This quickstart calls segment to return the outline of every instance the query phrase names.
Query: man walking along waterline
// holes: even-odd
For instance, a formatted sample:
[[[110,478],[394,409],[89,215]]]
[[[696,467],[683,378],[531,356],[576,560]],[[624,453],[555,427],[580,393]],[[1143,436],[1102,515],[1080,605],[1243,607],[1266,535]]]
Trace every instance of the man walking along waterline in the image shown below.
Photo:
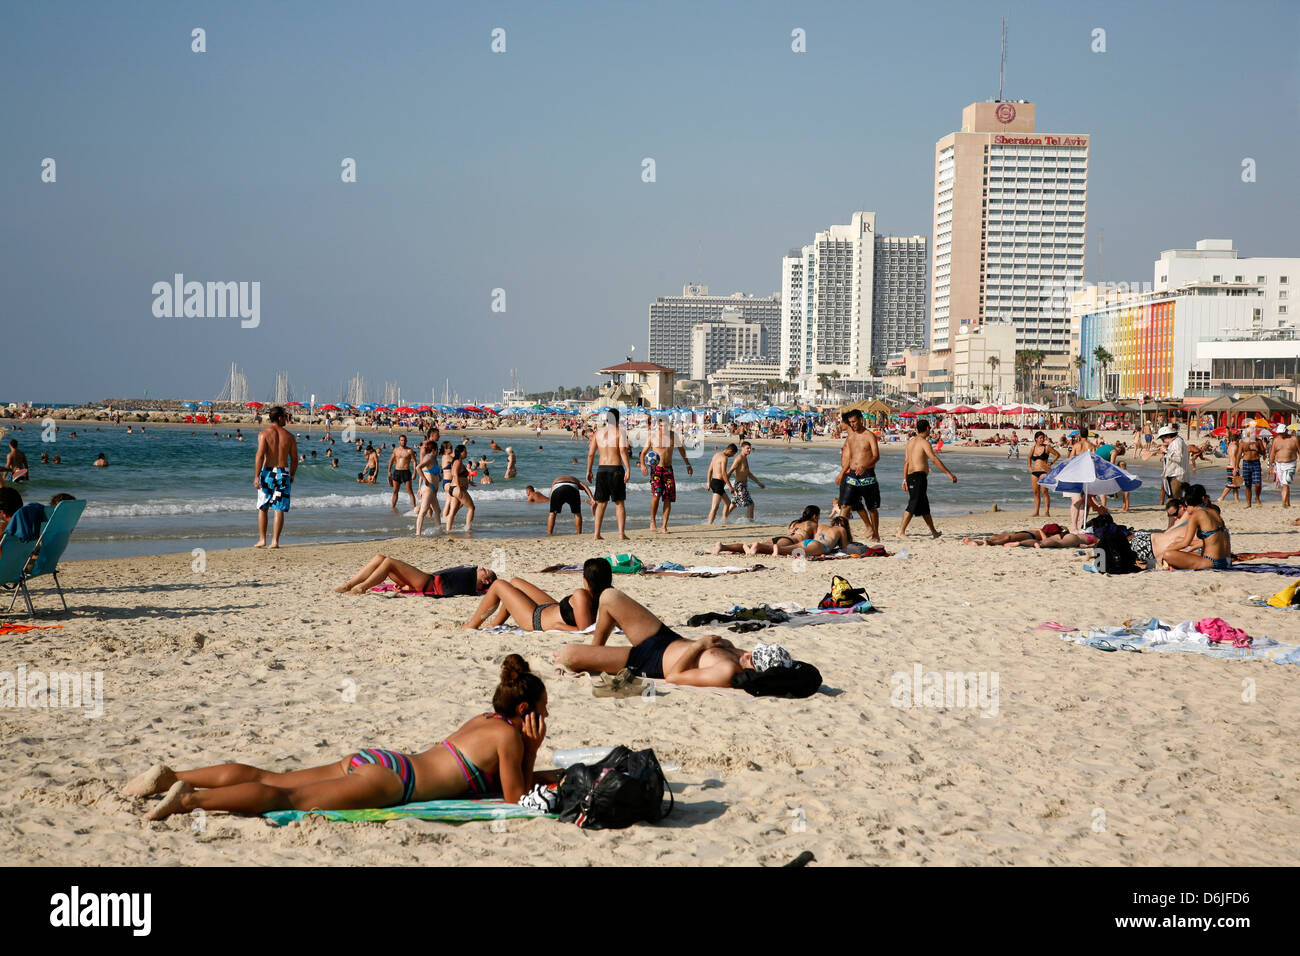
[[[297,469],[298,458],[296,440],[284,426],[288,415],[282,406],[274,406],[269,413],[270,425],[259,432],[254,468],[254,483],[257,493],[259,539],[255,547],[267,547],[267,510],[274,511],[270,548],[278,548],[285,514],[289,511],[291,485]]]
[[[897,534],[898,539],[906,537],[906,530],[912,517],[923,517],[934,539],[940,537],[941,533],[935,527],[931,517],[927,491],[928,487],[929,465],[932,460],[955,484],[958,478],[945,466],[929,442],[929,425],[927,419],[918,419],[916,423],[916,435],[909,439],[905,452],[905,457],[903,490],[909,492],[909,501]]]
[[[842,447],[841,466],[837,479],[839,489],[838,502],[843,512],[856,511],[863,520],[871,541],[879,542],[879,525],[880,487],[874,471],[880,456],[879,445],[874,433],[865,427],[862,412],[852,409],[841,416],[849,430]]]
[[[593,484],[593,460],[598,462],[597,473],[594,482],[594,540],[600,540],[604,514],[610,500],[614,500],[620,539],[626,540],[626,484],[630,477],[630,462],[627,435],[619,428],[619,415],[617,409],[610,409],[606,414],[606,424],[596,430],[589,441],[586,481]]]

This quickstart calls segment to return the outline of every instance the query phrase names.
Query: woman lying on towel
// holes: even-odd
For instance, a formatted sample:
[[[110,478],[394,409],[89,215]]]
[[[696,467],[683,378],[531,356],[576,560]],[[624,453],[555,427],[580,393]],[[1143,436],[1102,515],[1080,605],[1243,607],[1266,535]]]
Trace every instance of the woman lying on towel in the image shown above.
[[[1184,488],[1184,498],[1188,507],[1186,524],[1177,532],[1173,529],[1165,533],[1160,547],[1155,553],[1162,567],[1182,570],[1229,569],[1232,562],[1230,536],[1217,506],[1213,503],[1202,485],[1194,484]],[[1199,554],[1184,549],[1193,547]]]
[[[591,558],[583,564],[583,585],[570,595],[557,602],[546,592],[521,578],[515,578],[508,582],[497,579],[489,588],[464,628],[478,630],[494,613],[489,626],[501,626],[511,618],[526,631],[581,631],[595,623],[597,606],[601,593],[612,586],[612,570],[608,560],[601,558]]]
[[[1066,534],[1067,530],[1059,524],[1047,523],[1040,529],[1029,529],[1011,532],[991,534],[988,538],[981,540],[965,537],[960,540],[963,545],[1016,547],[1024,543],[1042,542]]]
[[[337,593],[362,593],[389,580],[396,584],[400,591],[440,596],[473,596],[484,593],[496,579],[496,573],[485,567],[460,566],[430,573],[397,559],[377,554],[351,580],[333,590]]]
[[[778,645],[760,645],[752,652],[742,650],[718,635],[707,635],[697,640],[683,638],[664,624],[650,611],[617,588],[610,587],[600,596],[596,628],[590,644],[567,644],[556,653],[555,660],[570,670],[615,674],[627,668],[639,676],[692,686],[732,687],[732,677],[747,669],[763,671],[773,667],[791,667],[794,663],[789,653]],[[606,642],[615,627],[621,628],[632,647],[607,647]]]
[[[801,547],[804,539],[812,537],[816,534],[821,511],[818,506],[808,505],[800,516],[790,523],[787,534],[751,543],[738,542],[733,544],[718,542],[712,554],[730,553],[741,554],[789,555],[795,548]]]
[[[256,815],[273,810],[335,810],[381,808],[423,801],[500,793],[513,804],[537,783],[554,783],[554,772],[534,772],[535,759],[546,733],[547,695],[544,685],[519,654],[506,657],[492,701],[493,712],[474,717],[443,741],[418,755],[373,748],[362,749],[330,764],[281,774],[242,764],[226,764],[178,773],[159,763],[130,782],[124,792],[141,797],[167,794],[146,816],[157,821],[172,814],[200,809]]]

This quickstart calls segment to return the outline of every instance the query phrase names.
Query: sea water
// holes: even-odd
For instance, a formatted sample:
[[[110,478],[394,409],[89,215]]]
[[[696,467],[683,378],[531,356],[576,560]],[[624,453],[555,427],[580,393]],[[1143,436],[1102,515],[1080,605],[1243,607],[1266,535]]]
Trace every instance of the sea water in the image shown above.
[[[256,538],[254,471],[257,430],[242,427],[243,441],[234,440],[235,426],[162,427],[117,426],[63,422],[54,442],[42,442],[39,422],[8,426],[31,462],[32,480],[17,486],[25,501],[45,501],[63,491],[89,502],[66,554],[69,559],[173,553],[251,545]],[[400,431],[362,431],[359,437],[387,447],[381,454],[378,484],[357,483],[364,456],[333,433],[334,445],[325,443],[319,426],[310,432],[296,428],[300,450],[317,458],[299,465],[282,543],[353,541],[414,535],[414,516],[409,496],[402,489],[396,514],[391,510],[392,490],[386,483],[388,457]],[[548,505],[524,502],[526,484],[548,494],[552,478],[565,473],[585,478],[587,443],[567,437],[497,436],[444,431],[444,440],[469,441],[471,462],[486,453],[495,483],[470,489],[477,507],[473,537],[514,537],[544,534]],[[752,472],[766,489],[751,481],[756,523],[787,523],[810,503],[827,513],[837,491],[832,483],[839,470],[839,448],[795,441],[789,446],[756,446],[750,458]],[[955,485],[937,469],[930,478],[930,500],[936,517],[1000,509],[1020,511],[1033,507],[1027,459],[951,453],[943,458],[960,479]],[[706,518],[711,500],[705,479],[709,457],[728,440],[707,439],[689,477],[679,455],[675,462],[677,493],[670,526],[700,523]],[[908,498],[902,487],[901,444],[883,443],[880,467],[882,533],[893,533]],[[648,527],[651,495],[634,457],[627,501],[629,530]],[[1131,497],[1134,507],[1158,503],[1158,460],[1128,466],[1145,484]],[[504,480],[506,453],[490,451],[489,438],[516,451],[518,477]],[[718,538],[739,540],[747,537],[743,515],[734,512]],[[572,535],[572,518],[567,509],[556,519],[556,534]],[[436,519],[425,519],[425,537],[443,534]],[[617,533],[612,506],[605,515],[605,534]],[[41,452],[62,457],[61,465],[41,465]],[[1056,494],[1053,514],[1067,515],[1067,502]],[[591,511],[584,501],[584,532],[591,533]],[[107,469],[92,466],[101,451],[111,464]],[[457,516],[454,537],[463,537],[463,511]],[[341,461],[336,470],[324,453],[329,447]],[[410,431],[407,442],[415,446],[420,434]],[[861,537],[861,521],[854,519],[853,533]]]

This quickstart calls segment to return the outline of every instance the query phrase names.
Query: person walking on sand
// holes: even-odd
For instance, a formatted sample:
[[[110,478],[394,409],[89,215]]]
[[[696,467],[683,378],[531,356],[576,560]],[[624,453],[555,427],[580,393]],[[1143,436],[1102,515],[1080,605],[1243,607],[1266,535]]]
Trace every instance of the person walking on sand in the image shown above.
[[[1294,429],[1280,433],[1270,444],[1269,453],[1275,477],[1280,490],[1282,507],[1290,508],[1290,488],[1294,481],[1297,467],[1297,458],[1300,458],[1300,437]]]
[[[415,452],[408,447],[406,434],[399,437],[399,443],[393,447],[388,466],[388,478],[393,489],[392,512],[397,513],[397,503],[403,483],[410,497],[412,508],[416,509],[416,498],[412,486],[412,471],[415,459]]]
[[[672,424],[659,419],[650,425],[639,462],[643,475],[648,474],[650,479],[652,499],[651,503],[650,530],[668,534],[668,518],[676,497],[675,478],[672,456],[675,448],[679,451],[689,476],[693,475],[693,467],[687,458],[684,446],[676,444],[676,430]],[[662,527],[656,526],[658,508],[662,501],[663,507]]]
[[[765,491],[766,486],[752,474],[749,464],[749,457],[752,452],[752,446],[748,440],[741,442],[740,450],[728,473],[728,477],[733,483],[735,494],[733,509],[745,508],[747,518],[753,521],[754,513],[754,502],[748,490],[748,483],[752,481]]]
[[[898,539],[905,538],[908,525],[913,517],[923,517],[934,539],[942,534],[935,527],[931,517],[927,491],[930,461],[932,461],[956,483],[958,479],[941,460],[930,444],[929,435],[929,422],[925,419],[918,419],[915,426],[916,434],[909,439],[905,450],[904,481],[901,488],[909,493],[909,500],[897,534]]]
[[[291,485],[297,469],[298,458],[296,440],[284,426],[288,415],[282,406],[275,406],[270,411],[268,417],[271,424],[259,433],[254,466],[254,484],[257,491],[258,523],[259,537],[255,548],[267,547],[267,510],[274,511],[270,548],[278,548],[285,514],[289,511]]]
[[[594,482],[594,540],[602,540],[601,533],[604,515],[609,502],[614,501],[620,540],[627,540],[626,527],[626,484],[630,477],[630,464],[629,447],[626,435],[619,426],[619,412],[611,408],[606,414],[606,423],[594,432],[590,440],[587,459],[586,482],[593,484],[593,461],[598,465]]]
[[[712,498],[707,523],[712,525],[719,506],[723,504],[722,522],[725,526],[727,517],[736,506],[727,495],[728,490],[733,490],[728,472],[728,460],[738,454],[739,449],[735,443],[729,443],[726,447],[713,455],[709,466],[707,478]]]
[[[838,504],[844,515],[855,510],[862,519],[870,541],[879,542],[879,524],[880,488],[874,471],[880,456],[878,440],[872,431],[865,426],[862,414],[859,410],[850,410],[841,416],[848,429],[841,452],[841,468],[836,480],[839,487]]]
[[[465,463],[468,452],[466,446],[462,444],[455,447],[451,470],[451,483],[449,493],[449,503],[445,515],[444,527],[447,532],[451,531],[455,516],[462,506],[466,509],[465,532],[472,532],[472,523],[475,512],[475,505],[469,492],[470,478],[469,471]]]

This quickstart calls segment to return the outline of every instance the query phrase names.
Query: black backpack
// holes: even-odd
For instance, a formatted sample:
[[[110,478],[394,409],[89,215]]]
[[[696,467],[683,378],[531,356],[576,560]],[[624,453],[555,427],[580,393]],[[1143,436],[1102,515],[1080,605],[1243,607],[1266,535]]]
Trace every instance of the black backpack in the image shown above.
[[[633,752],[625,746],[618,746],[602,760],[594,764],[576,764],[568,768],[558,788],[556,809],[559,819],[589,829],[624,828],[638,822],[656,822],[671,811],[675,802],[653,749]],[[667,810],[662,806],[665,790],[670,800]]]
[[[1140,565],[1129,541],[1126,528],[1112,524],[1098,529],[1099,539],[1096,547],[1104,553],[1104,574],[1122,574],[1135,573],[1144,569]]]

